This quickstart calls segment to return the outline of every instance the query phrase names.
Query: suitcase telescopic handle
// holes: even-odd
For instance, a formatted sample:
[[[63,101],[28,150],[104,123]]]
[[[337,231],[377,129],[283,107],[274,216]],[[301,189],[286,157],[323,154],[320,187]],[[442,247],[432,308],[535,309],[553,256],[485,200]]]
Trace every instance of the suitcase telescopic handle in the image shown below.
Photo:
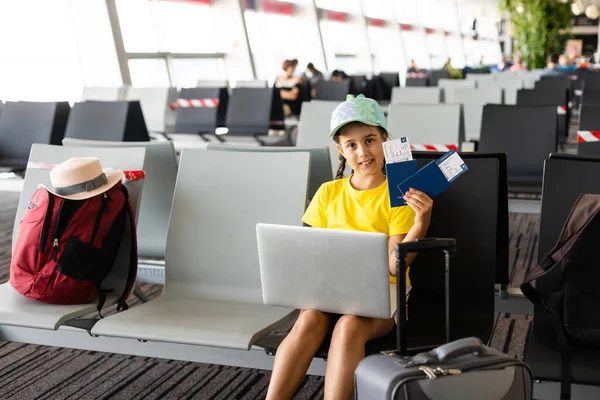
[[[413,252],[428,250],[447,250],[451,254],[456,253],[456,240],[452,238],[426,238],[422,239],[418,239],[414,241],[401,243],[396,245],[396,254],[397,258],[406,257],[406,254]]]
[[[445,341],[449,342],[451,337],[450,328],[450,296],[449,289],[450,283],[449,278],[450,260],[450,256],[456,254],[456,240],[453,238],[425,238],[413,241],[396,244],[395,248],[395,252],[397,260],[396,270],[397,314],[397,327],[396,350],[399,355],[406,356],[407,347],[405,331],[406,309],[406,265],[405,260],[408,253],[421,251],[426,252],[440,250],[444,252],[445,260],[445,324],[446,328]]]

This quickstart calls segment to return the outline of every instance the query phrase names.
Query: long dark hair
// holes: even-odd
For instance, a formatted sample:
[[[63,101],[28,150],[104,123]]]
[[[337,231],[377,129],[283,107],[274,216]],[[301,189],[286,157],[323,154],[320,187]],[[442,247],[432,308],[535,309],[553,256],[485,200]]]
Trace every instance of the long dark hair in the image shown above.
[[[346,159],[340,151],[338,158],[338,168],[336,174],[335,179],[339,179],[343,178],[343,176],[346,166]],[[351,122],[343,126],[334,136],[334,141],[339,145],[339,135],[344,131],[353,126],[359,126],[366,125],[360,122],[356,121],[355,122]],[[388,134],[386,130],[380,127],[375,127],[380,134],[384,140],[388,138]],[[384,175],[386,174],[385,167],[385,163],[382,169]]]

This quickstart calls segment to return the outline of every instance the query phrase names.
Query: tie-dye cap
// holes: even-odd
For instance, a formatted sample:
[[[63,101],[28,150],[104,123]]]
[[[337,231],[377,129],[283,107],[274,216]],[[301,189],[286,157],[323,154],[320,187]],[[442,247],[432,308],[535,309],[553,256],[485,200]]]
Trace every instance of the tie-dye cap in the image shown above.
[[[351,122],[360,122],[368,125],[381,127],[387,131],[386,124],[386,119],[383,111],[376,101],[361,94],[357,96],[348,95],[346,100],[342,103],[333,111],[330,122],[330,137],[333,138],[340,128]]]

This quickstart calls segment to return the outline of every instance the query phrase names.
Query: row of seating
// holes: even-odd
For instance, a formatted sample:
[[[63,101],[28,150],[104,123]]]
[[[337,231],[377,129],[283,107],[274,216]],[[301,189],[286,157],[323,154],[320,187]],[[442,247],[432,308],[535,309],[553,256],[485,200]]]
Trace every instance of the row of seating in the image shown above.
[[[67,102],[9,102],[5,104],[0,112],[0,168],[11,170],[24,170],[32,143],[38,143],[59,145],[64,137],[88,139],[94,139],[118,141],[148,141],[149,138],[139,102],[99,102],[92,101],[74,104],[72,109]]]
[[[218,150],[184,149],[181,155],[168,226],[165,263],[165,288],[161,296],[147,303],[105,318],[88,328],[97,338],[73,341],[65,345],[92,349],[105,343],[101,338],[135,339],[117,351],[153,355],[154,346],[145,345],[137,340],[229,349],[248,350],[263,338],[268,342],[261,346],[273,353],[273,340],[267,334],[294,315],[290,309],[263,306],[256,248],[255,224],[265,222],[299,225],[306,203],[312,154],[304,151],[270,152],[227,151],[223,148]],[[462,249],[453,261],[452,286],[453,333],[458,336],[477,336],[486,342],[492,330],[494,318],[494,286],[499,271],[508,271],[508,230],[505,156],[500,154],[463,153],[470,171],[437,199],[430,235],[456,237]],[[0,338],[15,337],[36,328],[36,341],[46,337],[50,344],[58,337],[75,335],[73,329],[64,326],[80,326],[76,319],[94,311],[94,304],[64,307],[37,303],[16,294],[9,284],[0,286]],[[414,266],[411,308],[423,310],[424,318],[415,317],[411,323],[411,346],[420,348],[435,345],[443,335],[440,315],[442,295],[439,291],[443,273],[430,269],[443,264],[424,256]],[[97,156],[105,166],[147,170],[149,153],[143,148],[101,148],[34,145],[30,157],[32,163],[53,164],[73,156]],[[15,238],[18,232],[19,222],[31,195],[38,183],[49,183],[48,170],[28,168],[15,223]],[[137,181],[128,183],[134,206],[146,195],[146,186]],[[415,152],[415,156],[423,166],[442,154]],[[152,216],[140,211],[138,221]],[[120,265],[112,278],[116,279],[124,268]],[[468,226],[459,222],[467,219],[474,221]],[[227,358],[218,363],[236,363]],[[120,249],[126,254],[127,242]]]
[[[592,178],[600,173],[600,158],[562,154],[551,154],[544,164],[544,174],[538,252],[538,258],[542,259],[554,246],[556,242],[573,204],[582,193],[600,194],[600,181]],[[534,308],[533,324],[526,343],[524,361],[532,368],[534,376],[534,397],[541,399],[559,398],[561,369],[559,346],[555,338],[554,317],[544,310]],[[600,397],[600,379],[597,373],[597,362],[600,352],[597,348],[570,344],[572,371],[572,399],[592,399]],[[554,274],[554,278],[548,276],[542,287],[538,286],[538,290],[553,291],[553,285],[559,285],[559,275]]]

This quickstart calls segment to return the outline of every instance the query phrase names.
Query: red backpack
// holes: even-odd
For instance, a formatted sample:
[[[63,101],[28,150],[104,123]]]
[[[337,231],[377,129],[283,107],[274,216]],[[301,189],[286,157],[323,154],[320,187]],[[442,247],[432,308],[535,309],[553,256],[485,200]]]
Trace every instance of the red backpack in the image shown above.
[[[21,222],[10,268],[10,283],[17,292],[28,298],[51,304],[83,304],[99,297],[98,311],[102,310],[105,300],[105,291],[111,288],[102,288],[102,283],[112,269],[126,226],[128,218],[132,234],[130,261],[126,285],[118,304],[117,311],[127,309],[126,300],[132,289],[136,278],[137,268],[137,248],[135,232],[135,224],[126,189],[120,182],[105,192],[85,200],[68,200],[54,195],[44,188],[38,188],[31,199],[26,212]]]

